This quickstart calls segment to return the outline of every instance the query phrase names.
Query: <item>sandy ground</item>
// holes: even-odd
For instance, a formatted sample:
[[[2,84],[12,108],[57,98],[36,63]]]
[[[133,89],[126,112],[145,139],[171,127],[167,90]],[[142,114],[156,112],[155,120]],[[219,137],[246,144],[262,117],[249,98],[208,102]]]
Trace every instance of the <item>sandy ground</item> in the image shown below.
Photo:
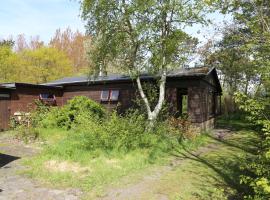
[[[29,146],[25,145],[20,142],[0,134],[0,200],[63,200],[75,200],[80,199],[81,192],[77,189],[68,189],[62,190],[49,188],[45,187],[40,183],[31,179],[18,174],[18,171],[22,170],[25,168],[21,163],[21,158],[27,157],[31,157],[39,152],[39,150]]]

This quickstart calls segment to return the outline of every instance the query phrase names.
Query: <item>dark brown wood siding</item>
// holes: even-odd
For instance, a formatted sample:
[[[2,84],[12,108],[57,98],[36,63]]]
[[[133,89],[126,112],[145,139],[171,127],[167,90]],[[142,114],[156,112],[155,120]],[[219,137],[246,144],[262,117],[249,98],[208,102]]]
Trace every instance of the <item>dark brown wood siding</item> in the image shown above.
[[[61,106],[62,104],[62,91],[52,89],[40,88],[19,87],[17,87],[17,89],[11,92],[11,103],[10,108],[12,116],[15,112],[28,112],[35,107],[35,101],[39,99],[39,95],[42,93],[51,93],[55,94],[57,106]]]
[[[0,98],[0,131],[8,129],[9,125],[10,117],[10,112],[9,108],[10,104],[10,100],[8,99],[6,99]]]
[[[83,86],[67,86],[64,88],[63,99],[63,104],[66,104],[68,100],[69,100],[76,96],[85,96],[99,103],[100,103],[109,110],[114,110],[117,106],[120,111],[123,111],[128,108],[132,106],[133,102],[134,98],[135,100],[136,86],[132,83],[119,83],[115,84],[113,83],[109,83],[111,84],[106,84]],[[102,102],[101,99],[101,92],[104,90],[119,90],[119,97],[118,101],[113,102],[107,101],[109,102]]]

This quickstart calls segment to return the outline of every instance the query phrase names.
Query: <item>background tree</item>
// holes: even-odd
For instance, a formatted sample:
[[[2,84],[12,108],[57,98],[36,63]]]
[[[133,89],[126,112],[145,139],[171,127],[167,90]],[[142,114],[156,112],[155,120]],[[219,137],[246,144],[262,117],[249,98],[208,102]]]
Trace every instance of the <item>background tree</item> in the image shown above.
[[[14,66],[17,62],[16,61],[17,57],[15,53],[13,53],[12,49],[14,42],[12,41],[5,40],[0,42],[0,82],[8,82],[15,79],[16,72],[16,68],[14,68]]]
[[[19,54],[20,58],[24,60],[24,66],[26,66],[26,70],[28,74],[27,82],[38,83],[43,83],[60,78],[67,76],[70,76],[72,72],[72,65],[71,63],[65,54],[65,53],[58,50],[54,48],[48,47],[43,47],[33,50],[25,50]]]
[[[96,71],[106,71],[107,65],[113,65],[122,69],[122,71],[127,72],[136,80],[139,92],[144,102],[147,111],[148,119],[151,125],[155,121],[161,109],[164,102],[166,77],[169,71],[175,68],[179,68],[186,60],[196,41],[183,31],[185,26],[195,23],[205,23],[204,14],[209,11],[209,5],[203,1],[194,0],[180,1],[157,1],[153,0],[147,1],[136,0],[128,1],[123,0],[115,1],[85,0],[81,3],[82,11],[82,17],[87,23],[87,31],[93,38],[93,46],[90,54],[95,67]],[[156,106],[152,110],[149,104],[148,98],[142,88],[140,75],[145,72],[153,74],[157,78],[157,82],[159,86],[159,97]]]
[[[270,146],[270,92],[270,28],[270,1],[266,0],[235,0],[231,1],[219,1],[224,7],[224,12],[231,12],[234,17],[235,23],[239,25],[238,36],[241,40],[240,48],[246,53],[252,62],[252,73],[255,73],[257,81],[255,86],[257,87],[255,94],[247,96],[241,93],[235,93],[235,100],[238,104],[240,109],[244,111],[250,123],[256,126],[259,138],[257,154],[253,156],[249,155],[242,167],[243,173],[240,177],[241,179],[241,183],[249,187],[245,192],[245,199],[269,199],[270,197]]]
[[[90,41],[90,37],[83,34],[78,31],[74,32],[69,28],[68,28],[63,31],[59,29],[56,30],[55,34],[51,40],[49,44],[50,46],[59,50],[60,51],[65,52],[67,56],[70,60],[72,63],[73,67],[73,71],[76,73],[83,71],[89,67],[89,64],[87,58],[86,59],[85,43]]]
[[[82,50],[83,41],[77,42],[79,36],[74,37],[73,46],[68,49],[73,49],[71,53],[74,57],[71,61],[66,52],[60,49],[65,49],[65,44],[60,48],[55,48],[51,47],[40,40],[39,36],[29,37],[31,38],[26,38],[24,34],[21,34],[17,36],[15,41],[11,40],[4,40],[0,41],[0,82],[20,82],[39,83],[43,83],[52,80],[58,79],[66,76],[70,76],[75,71],[72,65],[73,61],[78,61],[82,59],[83,54],[79,54]],[[77,51],[77,43],[80,50]],[[73,52],[77,52],[76,54]]]
[[[248,50],[244,44],[245,42],[241,36],[241,33],[245,31],[238,26],[234,24],[233,25],[227,26],[222,30],[223,37],[222,40],[218,41],[213,44],[214,48],[212,49],[212,53],[208,54],[203,54],[205,64],[211,66],[216,66],[221,72],[221,81],[224,89],[231,97],[237,91],[242,91],[246,94],[248,93],[248,89],[251,84],[255,84],[257,76],[256,70],[256,66],[255,66]]]
[[[222,7],[224,12],[229,12],[233,15],[235,22],[240,28],[238,33],[241,38],[242,42],[241,46],[242,46],[252,59],[255,72],[257,73],[258,84],[257,85],[257,94],[263,92],[267,92],[269,95],[269,87],[270,67],[270,5],[270,1],[266,0],[252,0],[248,1],[244,0],[237,0],[229,1],[219,0],[219,6]]]
[[[5,46],[6,47],[13,48],[13,47],[15,43],[12,39],[7,39],[9,40],[2,40],[0,41],[0,45],[1,47]]]

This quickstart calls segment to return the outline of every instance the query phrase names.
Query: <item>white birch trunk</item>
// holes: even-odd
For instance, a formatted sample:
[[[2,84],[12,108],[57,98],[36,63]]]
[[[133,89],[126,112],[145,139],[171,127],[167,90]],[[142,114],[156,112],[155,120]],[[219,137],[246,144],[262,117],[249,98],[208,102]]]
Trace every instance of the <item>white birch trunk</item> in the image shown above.
[[[159,97],[158,102],[153,111],[151,109],[150,104],[143,90],[141,83],[140,77],[137,77],[136,79],[140,96],[141,96],[146,107],[148,118],[150,128],[152,128],[162,108],[165,98],[165,94],[166,78],[167,74],[165,70],[164,70],[161,75],[161,77],[159,83]]]

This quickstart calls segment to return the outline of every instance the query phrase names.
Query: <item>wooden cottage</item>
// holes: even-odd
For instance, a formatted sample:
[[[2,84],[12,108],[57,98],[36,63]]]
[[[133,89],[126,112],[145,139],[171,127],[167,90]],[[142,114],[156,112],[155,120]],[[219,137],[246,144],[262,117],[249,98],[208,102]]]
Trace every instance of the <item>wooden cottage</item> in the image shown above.
[[[34,108],[34,101],[39,99],[50,105],[61,106],[67,103],[68,100],[76,96],[86,96],[102,104],[110,110],[117,108],[119,112],[123,112],[134,105],[134,100],[138,94],[136,82],[128,76],[120,75],[109,75],[91,79],[88,77],[71,77],[44,84],[8,83],[0,84],[0,130],[8,130],[10,118],[19,114],[27,112]],[[221,86],[215,68],[210,69],[206,68],[190,68],[173,71],[167,76],[166,90],[166,101],[169,107],[171,115],[178,115],[186,111],[189,118],[193,124],[203,128],[209,128],[214,126],[214,119],[220,112],[220,97],[222,94]],[[155,79],[153,76],[145,75],[140,78],[144,81],[154,85]]]

